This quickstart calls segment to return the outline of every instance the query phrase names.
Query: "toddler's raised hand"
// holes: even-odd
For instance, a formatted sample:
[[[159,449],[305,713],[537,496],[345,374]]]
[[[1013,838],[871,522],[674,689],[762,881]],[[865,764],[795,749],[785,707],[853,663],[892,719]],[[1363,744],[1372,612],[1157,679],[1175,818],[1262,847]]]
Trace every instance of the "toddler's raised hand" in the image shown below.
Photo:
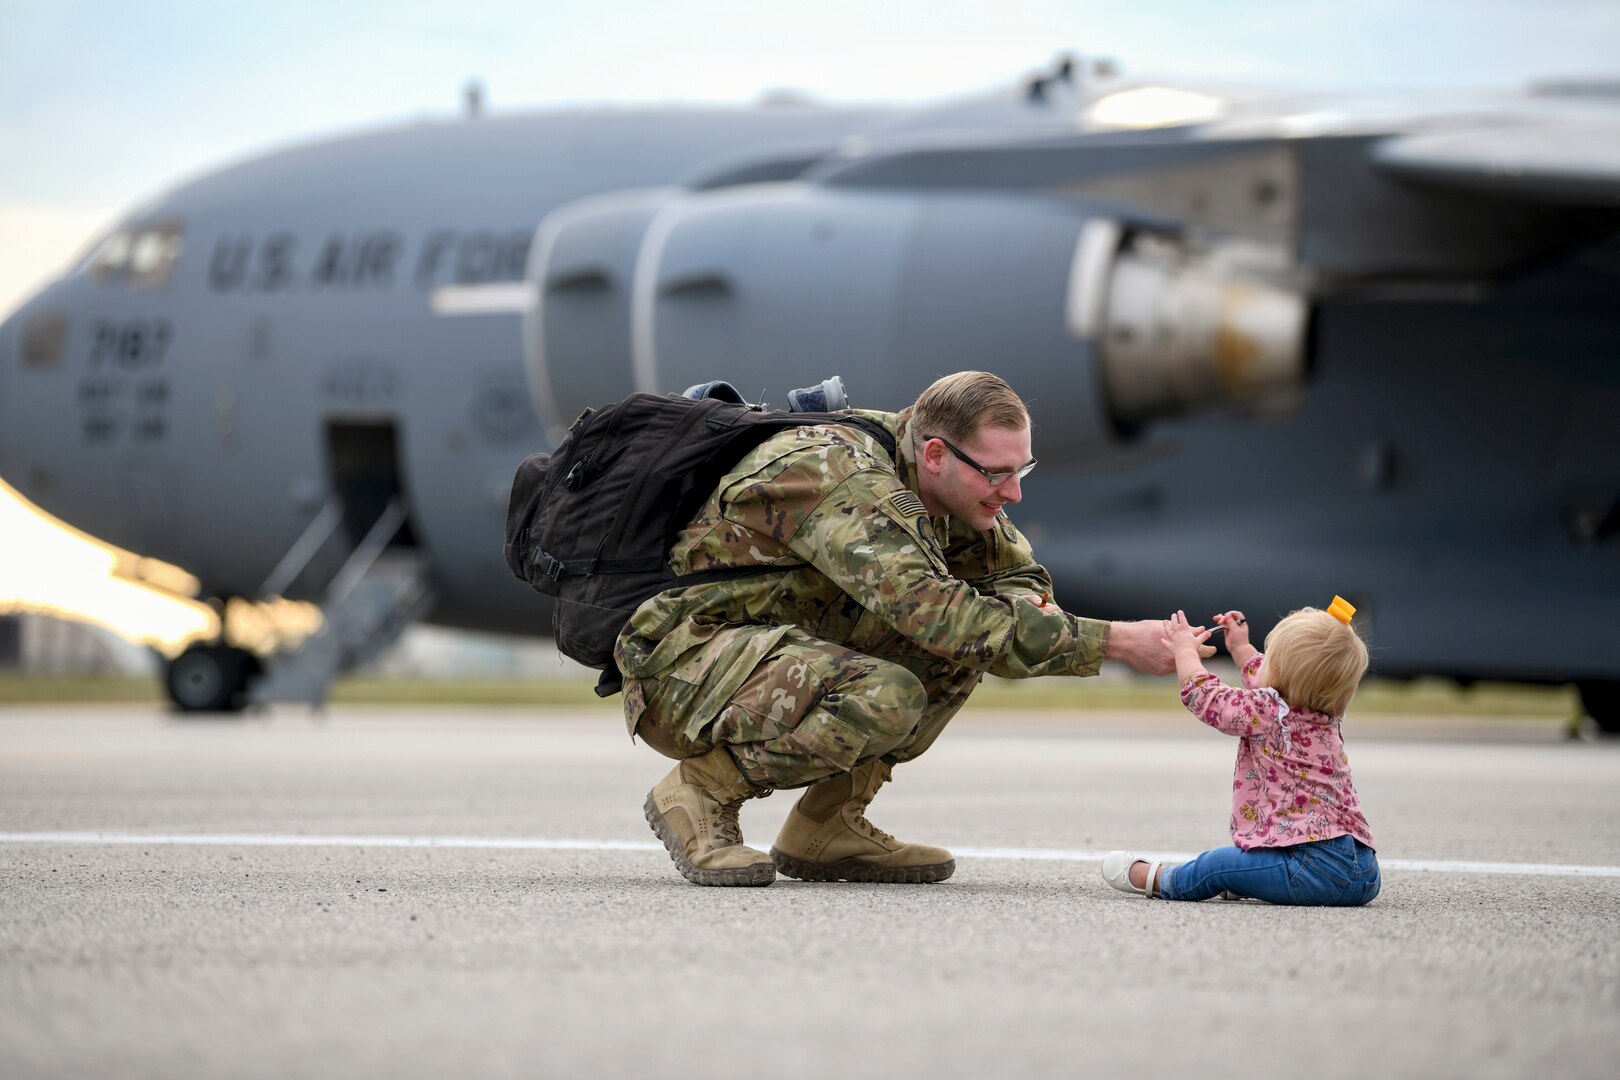
[[[1229,652],[1241,646],[1248,645],[1250,641],[1248,625],[1246,617],[1241,611],[1233,610],[1213,616],[1213,621],[1223,627],[1226,646]]]
[[[1208,629],[1195,628],[1190,625],[1183,611],[1177,611],[1166,623],[1166,636],[1161,639],[1161,643],[1172,658],[1184,652],[1190,652],[1195,658],[1206,654],[1202,648],[1212,631]],[[1213,653],[1213,648],[1209,648],[1207,653]]]

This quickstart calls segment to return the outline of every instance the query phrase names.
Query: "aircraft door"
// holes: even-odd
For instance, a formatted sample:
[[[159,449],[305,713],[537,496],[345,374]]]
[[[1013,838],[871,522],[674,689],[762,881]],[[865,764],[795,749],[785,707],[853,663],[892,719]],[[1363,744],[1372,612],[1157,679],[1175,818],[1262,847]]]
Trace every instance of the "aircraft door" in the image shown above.
[[[400,464],[397,428],[393,419],[332,419],[327,422],[326,437],[330,489],[343,502],[343,528],[351,548],[357,546],[396,497],[407,496]],[[387,546],[415,548],[416,542],[408,517]]]

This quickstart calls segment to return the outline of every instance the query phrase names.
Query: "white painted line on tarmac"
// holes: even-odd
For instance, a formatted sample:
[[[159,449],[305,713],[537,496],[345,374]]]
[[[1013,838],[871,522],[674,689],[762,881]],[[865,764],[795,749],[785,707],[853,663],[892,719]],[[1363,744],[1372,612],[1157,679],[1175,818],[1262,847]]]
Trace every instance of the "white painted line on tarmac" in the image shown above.
[[[36,833],[0,833],[0,842],[83,845],[175,845],[289,847],[472,848],[548,850],[664,850],[663,845],[653,841],[628,841],[519,838],[433,837],[272,834],[152,834],[97,832],[40,832]]]
[[[380,836],[204,833],[188,834],[152,834],[86,831],[0,833],[0,843],[79,845],[171,845],[204,846],[406,848],[610,851],[664,851],[662,844],[654,841],[585,840],[581,839]],[[1379,858],[1383,870],[1533,876],[1566,876],[1620,878],[1620,866]],[[996,848],[953,848],[956,855],[963,858],[1026,861],[1101,862],[1106,852],[1063,849]],[[1137,852],[1140,857],[1165,861],[1187,861],[1195,854],[1186,852]]]

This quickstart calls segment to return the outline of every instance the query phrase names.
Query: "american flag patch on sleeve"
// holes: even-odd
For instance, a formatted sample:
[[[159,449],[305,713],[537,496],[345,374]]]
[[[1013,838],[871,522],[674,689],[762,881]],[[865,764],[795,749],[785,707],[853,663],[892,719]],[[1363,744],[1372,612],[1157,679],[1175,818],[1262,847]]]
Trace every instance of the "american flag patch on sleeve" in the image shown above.
[[[890,503],[899,514],[905,517],[927,516],[926,509],[918,496],[908,489],[903,489],[887,497]]]

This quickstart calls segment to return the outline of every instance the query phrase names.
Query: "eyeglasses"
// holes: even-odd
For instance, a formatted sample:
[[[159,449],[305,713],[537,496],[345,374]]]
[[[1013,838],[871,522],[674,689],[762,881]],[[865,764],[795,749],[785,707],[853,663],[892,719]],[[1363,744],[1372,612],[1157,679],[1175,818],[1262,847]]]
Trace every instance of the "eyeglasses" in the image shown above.
[[[1015,476],[1021,479],[1030,474],[1037,465],[1037,460],[1033,459],[1016,469],[993,471],[983,466],[949,441],[937,436],[924,436],[925,443],[932,438],[936,438],[941,442],[960,460],[984,476],[992,487],[996,487]]]

